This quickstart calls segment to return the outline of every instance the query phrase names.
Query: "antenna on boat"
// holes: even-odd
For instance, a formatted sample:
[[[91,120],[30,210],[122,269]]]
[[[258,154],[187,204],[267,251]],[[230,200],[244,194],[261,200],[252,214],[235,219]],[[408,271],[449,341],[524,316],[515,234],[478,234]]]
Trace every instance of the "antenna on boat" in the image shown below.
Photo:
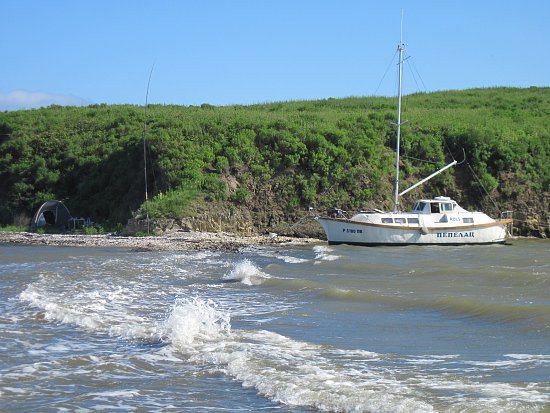
[[[403,70],[403,58],[405,46],[402,39],[403,31],[403,12],[402,10],[401,24],[401,28],[400,41],[398,45],[399,61],[399,70],[398,97],[397,120],[396,145],[396,157],[395,168],[396,170],[394,188],[394,212],[399,212],[399,169],[400,147],[401,119],[402,84]]]
[[[154,64],[153,64],[150,71],[147,86],[145,102],[144,113],[144,121],[143,144],[144,168],[145,197],[146,214],[147,228],[147,234],[150,235],[150,223],[148,207],[148,195],[147,172],[147,168],[146,145],[147,121],[147,116],[148,96],[150,83],[154,67]]]

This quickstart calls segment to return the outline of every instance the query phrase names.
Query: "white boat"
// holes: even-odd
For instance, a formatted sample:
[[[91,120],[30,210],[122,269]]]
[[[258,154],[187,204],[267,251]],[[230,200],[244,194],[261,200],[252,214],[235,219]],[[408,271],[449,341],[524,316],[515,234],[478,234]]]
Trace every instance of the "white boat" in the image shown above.
[[[398,44],[399,60],[399,72],[396,149],[394,196],[394,212],[384,212],[380,210],[362,211],[348,219],[340,209],[333,209],[328,217],[314,217],[324,228],[329,244],[345,244],[371,246],[380,245],[453,245],[505,243],[508,233],[508,226],[512,224],[512,219],[502,219],[496,220],[481,212],[470,212],[462,208],[453,200],[447,197],[439,196],[432,199],[424,199],[417,201],[411,212],[401,212],[399,197],[458,163],[454,161],[406,190],[399,192],[399,156],[401,120],[401,110],[404,45],[402,41]]]

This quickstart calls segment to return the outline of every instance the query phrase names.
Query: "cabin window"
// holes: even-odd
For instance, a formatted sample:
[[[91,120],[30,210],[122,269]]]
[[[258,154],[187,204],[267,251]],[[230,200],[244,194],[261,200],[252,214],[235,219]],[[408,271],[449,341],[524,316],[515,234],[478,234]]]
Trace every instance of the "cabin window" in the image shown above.
[[[382,223],[393,223],[393,218],[382,218]]]
[[[439,203],[431,203],[430,208],[431,206],[431,213],[440,213],[440,210]]]
[[[406,223],[406,219],[404,218],[395,218],[394,222],[397,224],[404,224]]]
[[[409,224],[419,224],[419,219],[417,218],[408,218],[407,220]]]
[[[426,203],[424,202],[417,202],[413,210],[414,211],[423,211],[425,209]]]
[[[441,208],[442,212],[445,211],[453,211],[454,207],[454,204],[452,203],[441,203]]]
[[[466,223],[474,223],[474,221],[472,217],[465,217],[464,219],[463,217],[463,222]]]

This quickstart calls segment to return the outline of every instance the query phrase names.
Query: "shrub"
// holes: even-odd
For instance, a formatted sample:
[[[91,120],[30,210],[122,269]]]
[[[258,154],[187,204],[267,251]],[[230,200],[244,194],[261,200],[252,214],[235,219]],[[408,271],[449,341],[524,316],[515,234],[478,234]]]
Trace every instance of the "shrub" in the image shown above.
[[[244,188],[240,187],[236,189],[236,190],[230,197],[231,201],[237,204],[244,205],[247,203],[250,197],[250,193]]]

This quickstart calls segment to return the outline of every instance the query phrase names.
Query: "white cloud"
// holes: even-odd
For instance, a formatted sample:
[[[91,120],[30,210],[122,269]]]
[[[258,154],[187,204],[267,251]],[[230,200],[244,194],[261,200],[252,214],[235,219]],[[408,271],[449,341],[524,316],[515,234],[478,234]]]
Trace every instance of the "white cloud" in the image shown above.
[[[45,107],[52,105],[69,106],[83,106],[91,103],[79,97],[65,95],[53,94],[42,92],[33,92],[22,90],[17,90],[5,93],[0,91],[0,111],[7,111]]]

